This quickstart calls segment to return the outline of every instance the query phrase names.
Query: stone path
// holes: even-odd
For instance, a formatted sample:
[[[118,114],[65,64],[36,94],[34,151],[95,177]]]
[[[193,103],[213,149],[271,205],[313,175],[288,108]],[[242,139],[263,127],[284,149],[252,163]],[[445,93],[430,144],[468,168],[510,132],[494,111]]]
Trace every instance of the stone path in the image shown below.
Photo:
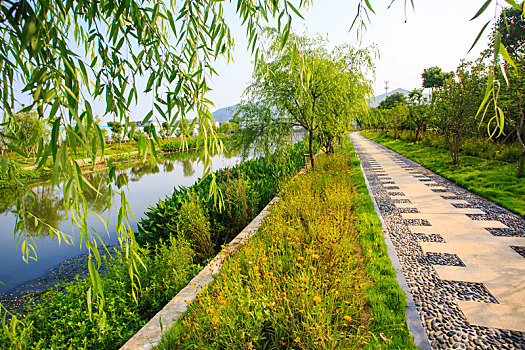
[[[351,137],[376,201],[387,226],[416,307],[432,347],[436,349],[525,349],[525,220],[459,187],[404,157],[354,132]]]

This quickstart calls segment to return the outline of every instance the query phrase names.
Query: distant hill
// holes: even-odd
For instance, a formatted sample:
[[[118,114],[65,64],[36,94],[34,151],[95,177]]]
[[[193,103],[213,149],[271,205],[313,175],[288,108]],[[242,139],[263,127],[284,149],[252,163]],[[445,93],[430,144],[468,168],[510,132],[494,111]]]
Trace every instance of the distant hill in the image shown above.
[[[235,105],[222,108],[219,109],[212,113],[212,114],[216,121],[221,122],[219,123],[230,121],[233,117],[235,110],[238,105],[236,103]]]
[[[372,98],[370,103],[370,107],[378,107],[379,104],[386,98],[387,94],[385,94],[387,93],[376,96],[374,97],[376,98]],[[401,93],[406,96],[408,96],[409,91],[401,88],[398,88],[398,89],[391,91],[388,92],[388,95],[391,95],[395,93]]]

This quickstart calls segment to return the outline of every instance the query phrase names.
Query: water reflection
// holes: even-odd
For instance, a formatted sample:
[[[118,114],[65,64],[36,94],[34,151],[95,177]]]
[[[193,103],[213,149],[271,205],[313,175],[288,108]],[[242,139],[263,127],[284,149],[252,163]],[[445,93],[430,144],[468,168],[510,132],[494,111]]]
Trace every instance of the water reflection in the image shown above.
[[[31,194],[25,194],[18,190],[0,189],[0,280],[7,285],[0,285],[0,294],[26,281],[34,279],[47,273],[50,269],[65,260],[86,252],[79,245],[78,230],[66,215],[61,191],[48,184],[44,184],[33,187]],[[180,153],[161,157],[156,161],[150,161],[140,164],[134,163],[120,164],[117,173],[118,184],[122,186],[135,217],[139,220],[150,205],[155,205],[159,199],[173,192],[174,187],[190,186],[202,175],[203,167],[198,153]],[[46,224],[55,227],[72,236],[74,244],[58,247],[58,243],[51,238],[46,230],[40,230],[33,220],[27,220],[27,229],[35,241],[38,254],[38,262],[30,261],[28,265],[22,261],[20,250],[16,245],[16,239],[13,234],[16,217],[12,212],[15,208],[17,200],[22,201],[30,213],[43,219]],[[108,209],[107,205],[111,192],[106,185],[108,173],[101,171],[85,175],[97,190],[88,189],[84,192],[89,210],[96,212],[105,219],[109,217],[108,228],[115,227],[118,208],[118,204]],[[116,234],[112,231],[106,233],[105,227],[96,216],[90,214],[87,221],[90,228],[100,234],[106,244],[118,244]],[[214,156],[212,162],[214,169],[235,165],[240,159],[232,152],[225,152],[222,157]]]

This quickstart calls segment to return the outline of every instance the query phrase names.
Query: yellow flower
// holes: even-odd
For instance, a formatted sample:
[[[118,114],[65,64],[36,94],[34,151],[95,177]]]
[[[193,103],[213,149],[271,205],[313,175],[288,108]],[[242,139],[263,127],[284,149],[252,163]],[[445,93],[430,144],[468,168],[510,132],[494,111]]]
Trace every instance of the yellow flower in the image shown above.
[[[317,296],[314,296],[313,299],[314,301],[319,303],[320,302],[322,301],[321,297]]]
[[[299,343],[300,341],[300,337],[297,337],[295,340],[295,342]]]
[[[299,268],[303,267],[302,266],[301,264],[297,263],[294,265]]]
[[[335,282],[335,283],[339,283],[342,281],[340,279],[336,279]]]
[[[312,271],[316,271],[317,270],[316,267],[310,266],[310,268]]]
[[[303,276],[304,277],[300,277],[300,281],[302,282],[306,282],[309,280],[307,278]]]
[[[276,304],[273,302],[271,302],[266,305],[271,308],[272,307]]]
[[[319,257],[319,255],[317,254],[312,254],[311,258],[312,257],[314,259],[318,259]]]
[[[258,285],[257,290],[260,291],[263,287],[263,285]]]
[[[348,322],[352,321],[352,318],[350,316],[346,315],[342,318]]]
[[[304,257],[298,257],[297,260],[300,261],[304,261],[305,260]]]
[[[212,319],[212,322],[215,324],[217,324],[219,320],[220,319],[216,316],[215,315]]]

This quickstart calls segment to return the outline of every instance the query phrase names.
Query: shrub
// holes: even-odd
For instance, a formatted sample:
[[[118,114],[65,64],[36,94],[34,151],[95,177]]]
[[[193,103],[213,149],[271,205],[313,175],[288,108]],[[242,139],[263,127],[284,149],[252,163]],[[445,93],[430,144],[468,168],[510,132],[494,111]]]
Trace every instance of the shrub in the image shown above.
[[[197,145],[197,139],[194,137],[189,137],[185,139],[180,138],[171,140],[170,140],[164,143],[161,147],[162,151],[165,152],[179,152],[183,150],[187,147],[189,149],[194,149],[198,148]]]
[[[183,201],[177,214],[177,232],[185,237],[185,239],[190,242],[195,253],[195,263],[201,263],[212,257],[214,254],[214,249],[211,238],[210,225],[209,219],[202,205],[202,200],[193,193],[190,192],[185,200]]]
[[[521,154],[521,150],[517,148],[506,148],[506,149],[500,152],[496,157],[496,159],[506,162],[511,163],[515,163],[519,161]]]

